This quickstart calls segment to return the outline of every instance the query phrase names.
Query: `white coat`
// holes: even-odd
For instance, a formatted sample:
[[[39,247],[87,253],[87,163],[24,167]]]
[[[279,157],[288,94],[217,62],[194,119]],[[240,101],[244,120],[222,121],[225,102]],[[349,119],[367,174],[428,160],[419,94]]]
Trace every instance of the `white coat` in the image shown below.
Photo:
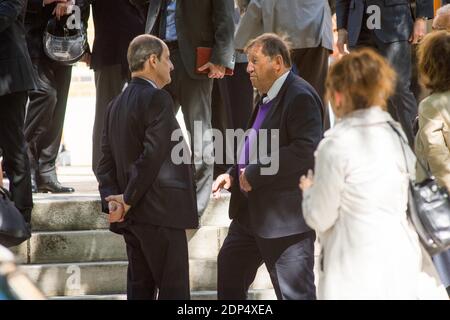
[[[316,152],[315,174],[313,186],[304,192],[303,207],[304,218],[308,225],[317,231],[322,250],[318,294],[318,299],[448,299],[447,294],[438,277],[429,256],[422,249],[415,231],[408,222],[406,214],[407,204],[408,174],[399,138],[386,122],[393,120],[389,114],[377,106],[367,109],[355,111],[338,122],[335,127],[327,131]],[[414,176],[414,155],[408,149],[407,158],[410,173]]]

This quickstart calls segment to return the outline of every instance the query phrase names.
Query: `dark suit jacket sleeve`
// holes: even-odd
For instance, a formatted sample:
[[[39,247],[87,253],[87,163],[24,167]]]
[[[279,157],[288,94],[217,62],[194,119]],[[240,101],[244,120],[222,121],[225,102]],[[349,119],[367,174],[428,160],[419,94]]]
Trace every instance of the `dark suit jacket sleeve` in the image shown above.
[[[272,151],[272,160],[278,157],[279,163],[279,169],[277,174],[273,175],[261,175],[261,168],[270,166],[260,164],[269,162],[269,159],[261,159],[259,164],[252,164],[247,166],[245,172],[247,179],[254,190],[271,184],[277,180],[287,177],[299,172],[306,175],[307,169],[314,169],[314,153],[322,136],[321,105],[311,96],[307,94],[300,94],[293,99],[288,108],[287,123],[287,135],[291,137],[288,145],[280,147],[278,152]]]
[[[111,195],[115,195],[120,194],[120,192],[116,177],[116,167],[114,159],[111,150],[108,137],[109,135],[108,129],[109,117],[109,111],[105,117],[104,128],[102,138],[102,147],[101,145],[102,155],[97,170],[97,178],[99,182],[99,188],[101,199],[102,207],[102,211],[109,214],[108,206],[105,198]],[[110,110],[110,107],[113,102],[111,102],[107,110]]]
[[[18,17],[23,11],[25,4],[25,0],[9,0],[0,2],[0,32],[2,32],[9,27],[16,21]]]
[[[144,119],[146,126],[144,139],[143,143],[144,147],[143,153],[139,157],[132,165],[130,169],[130,175],[128,184],[124,193],[124,199],[126,203],[132,206],[136,205],[154,182],[167,155],[171,152],[170,145],[172,131],[173,111],[173,102],[169,94],[163,90],[157,90],[154,94],[147,108],[146,120]]]
[[[434,4],[433,0],[416,0],[416,17],[422,17],[433,18],[434,16]]]
[[[349,10],[350,0],[336,0],[336,15],[337,29],[341,29],[342,28],[347,29],[347,25]]]
[[[234,47],[233,43],[234,35],[234,27],[235,27],[233,19],[234,9],[234,4],[233,0],[212,0],[213,4],[213,8],[214,36],[215,40],[210,61],[212,63],[230,68],[234,68],[233,58],[234,52]]]

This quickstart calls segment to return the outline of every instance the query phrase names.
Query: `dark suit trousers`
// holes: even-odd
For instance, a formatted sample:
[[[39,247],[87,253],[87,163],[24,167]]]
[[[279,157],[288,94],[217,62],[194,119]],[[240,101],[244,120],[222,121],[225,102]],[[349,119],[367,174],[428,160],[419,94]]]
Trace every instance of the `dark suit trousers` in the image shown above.
[[[129,75],[123,72],[123,68],[122,65],[118,64],[119,65],[105,66],[95,70],[96,100],[96,108],[93,131],[92,142],[93,140],[92,153],[92,167],[94,174],[96,174],[98,165],[102,154],[101,151],[101,146],[104,123],[108,105],[115,97],[121,93],[125,85],[129,79]]]
[[[68,66],[64,66],[53,63],[45,59],[33,60],[33,67],[37,75],[38,85],[38,89],[30,91],[29,96],[30,100],[28,106],[25,123],[25,138],[29,145],[29,154],[31,165],[31,169],[44,178],[50,177],[56,174],[56,169],[55,165],[60,145],[70,84],[72,67]]]
[[[315,236],[314,232],[273,239],[263,239],[251,233],[249,229],[235,220],[233,220],[230,226],[228,234],[218,255],[218,298],[222,300],[246,300],[249,287],[254,281],[258,268],[265,263],[271,279],[278,300],[316,300],[316,291],[314,281],[314,246]]]
[[[181,107],[187,129],[190,134],[190,143],[193,156],[193,162],[195,166],[195,180],[197,187],[197,202],[198,212],[201,217],[208,204],[210,198],[213,180],[213,167],[214,161],[212,143],[212,136],[206,136],[206,132],[211,134],[211,95],[213,83],[213,79],[192,79],[188,74],[181,59],[180,52],[178,49],[171,49],[171,59],[174,65],[174,69],[171,74],[172,82],[164,88],[170,93],[175,103],[175,115]],[[198,129],[198,133],[194,128]]]
[[[297,74],[312,85],[322,100],[324,102],[325,90],[325,83],[328,71],[330,50],[320,46],[321,47],[297,49],[292,50],[291,54],[293,66],[293,72]],[[323,108],[322,113],[325,131],[330,127],[330,122],[327,105],[323,102]]]
[[[224,137],[226,136],[226,129],[246,129],[253,109],[253,88],[250,80],[249,75],[246,71],[247,63],[236,63],[233,76],[227,76],[222,79],[215,79],[212,92],[212,128],[220,130]],[[234,164],[234,156],[238,150],[229,150],[230,159],[226,159],[226,145],[224,140],[224,147],[221,159],[215,157],[214,177],[226,172],[229,167]]]
[[[158,226],[129,223],[123,231],[124,241],[125,239],[129,264],[127,276],[127,296],[128,300],[170,300],[175,299],[186,300],[190,299],[188,250],[185,229],[176,229]]]
[[[401,124],[411,146],[413,146],[414,140],[413,123],[417,113],[417,102],[411,90],[410,84],[411,82],[411,44],[407,41],[401,41],[390,43],[385,43],[381,41],[375,36],[374,32],[367,29],[363,23],[363,25],[356,48],[361,47],[371,47],[387,59],[396,72],[398,77],[396,89],[394,95],[388,100],[388,110],[392,117]]]
[[[29,162],[27,154],[27,148],[23,132],[24,125],[25,109],[28,97],[27,92],[19,92],[17,93],[0,96],[0,147],[3,151],[3,165],[10,182],[10,190],[12,194],[12,199],[19,210],[23,215],[27,222],[31,222],[31,213],[33,205],[31,187],[31,183]]]

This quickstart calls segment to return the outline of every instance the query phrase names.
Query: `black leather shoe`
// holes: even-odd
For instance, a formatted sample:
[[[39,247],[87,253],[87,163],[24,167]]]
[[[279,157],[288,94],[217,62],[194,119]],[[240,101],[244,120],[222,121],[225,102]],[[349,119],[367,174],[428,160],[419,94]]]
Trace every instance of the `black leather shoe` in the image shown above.
[[[44,183],[39,184],[38,187],[38,192],[45,193],[72,193],[76,190],[75,189],[71,187],[65,187],[60,184],[57,180],[51,180]]]

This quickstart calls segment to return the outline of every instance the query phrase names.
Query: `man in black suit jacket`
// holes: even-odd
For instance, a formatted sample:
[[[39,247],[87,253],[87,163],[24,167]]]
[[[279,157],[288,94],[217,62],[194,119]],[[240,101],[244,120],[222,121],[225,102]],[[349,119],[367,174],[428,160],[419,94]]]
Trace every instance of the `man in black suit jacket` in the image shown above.
[[[169,91],[175,101],[176,113],[181,105],[187,129],[191,135],[191,147],[196,170],[195,177],[197,188],[198,210],[201,215],[206,208],[209,200],[213,176],[213,170],[212,137],[202,135],[211,129],[211,94],[213,83],[213,78],[223,78],[225,71],[225,67],[233,68],[234,64],[233,58],[234,52],[233,42],[234,32],[234,24],[233,19],[234,7],[233,0],[152,0],[149,4],[146,26],[146,33],[157,35],[167,43],[171,51],[174,63],[173,80],[165,89]],[[206,74],[198,74],[196,64],[196,47],[212,47],[212,54],[209,62],[199,69],[210,71]],[[203,134],[194,134],[194,121],[200,122]]]
[[[222,188],[231,188],[230,216],[233,220],[226,238],[218,256],[218,299],[244,299],[260,265],[265,263],[270,275],[278,299],[315,299],[314,272],[313,274],[315,233],[305,223],[302,216],[301,195],[296,188],[298,178],[314,166],[314,152],[322,136],[321,99],[311,85],[290,71],[291,63],[288,47],[283,40],[273,34],[264,34],[251,42],[246,50],[249,62],[247,70],[253,84],[265,98],[256,107],[250,122],[252,128],[259,133],[267,129],[267,137],[258,139],[259,151],[256,147],[256,141],[249,137],[239,156],[240,161],[225,174],[218,177],[213,186],[213,191],[216,197]],[[275,146],[263,139],[278,139],[279,147]],[[266,157],[261,151],[261,145],[266,145],[268,150]],[[263,172],[271,167],[279,169],[274,172]]]
[[[172,150],[177,142],[171,140],[172,132],[180,129],[173,112],[173,102],[169,94],[161,88],[171,81],[170,71],[173,67],[169,57],[169,51],[166,45],[156,37],[148,35],[140,35],[131,42],[128,52],[128,57],[132,78],[127,88],[111,102],[106,115],[102,147],[102,157],[98,167],[97,176],[104,212],[110,212],[111,229],[123,234],[126,243],[129,262],[127,294],[129,299],[155,299],[157,290],[159,299],[190,299],[189,280],[188,251],[185,229],[197,228],[198,216],[196,205],[195,186],[191,164],[175,162],[171,157]]]
[[[101,155],[101,145],[104,120],[109,103],[122,91],[125,85],[131,78],[126,57],[128,47],[132,39],[139,35],[144,33],[145,28],[146,10],[135,5],[132,0],[84,0],[91,4],[92,10],[93,21],[95,28],[95,35],[92,49],[92,53],[86,53],[84,59],[94,71],[96,91],[96,107],[92,139],[92,169],[95,174]]]
[[[12,199],[29,224],[31,217],[31,213],[33,205],[31,189],[30,170],[23,131],[24,125],[25,109],[28,97],[28,90],[35,88],[35,81],[25,38],[24,20],[26,5],[26,0],[0,0],[0,146],[3,150],[4,156],[4,166],[10,182],[10,189],[12,193]]]
[[[412,15],[411,0],[336,0],[336,8],[338,35],[337,45],[340,52],[344,54],[344,47],[345,43],[350,50],[360,47],[371,47],[387,58],[397,72],[398,80],[396,92],[389,102],[388,109],[392,116],[401,123],[411,145],[413,145],[414,135],[412,125],[417,113],[417,102],[410,88],[411,78],[411,44],[417,44],[424,35],[426,30],[426,19],[433,18],[433,0],[416,0],[415,16]]]

